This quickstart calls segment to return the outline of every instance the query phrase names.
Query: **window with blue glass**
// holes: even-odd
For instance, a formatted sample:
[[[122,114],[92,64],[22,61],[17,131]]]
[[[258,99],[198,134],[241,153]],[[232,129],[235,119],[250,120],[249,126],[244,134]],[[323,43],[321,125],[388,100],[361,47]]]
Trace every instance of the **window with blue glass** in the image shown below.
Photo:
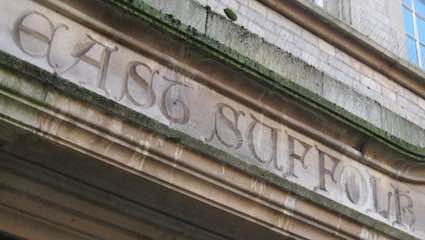
[[[425,70],[425,0],[403,0],[403,13],[404,23],[406,34],[406,40],[407,52],[408,60],[412,63],[419,66]]]
[[[321,7],[324,7],[324,1],[322,0],[314,0],[315,3]]]

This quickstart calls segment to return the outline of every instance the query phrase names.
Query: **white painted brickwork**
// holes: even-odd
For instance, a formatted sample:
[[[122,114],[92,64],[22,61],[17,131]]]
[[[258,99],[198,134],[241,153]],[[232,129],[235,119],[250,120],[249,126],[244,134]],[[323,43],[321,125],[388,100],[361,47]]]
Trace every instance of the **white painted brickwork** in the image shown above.
[[[339,81],[342,82],[362,95],[367,96],[387,108],[423,128],[425,128],[425,100],[362,63],[353,58],[307,31],[301,27],[255,0],[196,0],[204,5],[209,5],[216,13],[223,13],[223,9],[229,7],[237,13],[238,19],[236,23],[259,35],[269,42],[275,45],[301,59]],[[374,21],[375,18],[382,18],[382,21],[373,26],[384,29],[382,31],[388,33],[376,34],[379,38],[388,34],[393,34],[391,28],[387,26],[390,22],[384,12],[374,15],[369,21]],[[383,1],[395,2],[400,8],[401,4],[396,0],[352,0],[358,2],[364,1],[369,3],[362,8],[370,8],[371,4],[376,9],[383,7],[389,8]],[[353,17],[354,24],[363,25],[367,25],[367,20],[358,20]],[[363,18],[368,17],[379,10],[370,10],[367,17],[366,14]],[[382,42],[390,42],[388,37],[382,37]],[[358,6],[352,11],[357,12],[361,11]]]

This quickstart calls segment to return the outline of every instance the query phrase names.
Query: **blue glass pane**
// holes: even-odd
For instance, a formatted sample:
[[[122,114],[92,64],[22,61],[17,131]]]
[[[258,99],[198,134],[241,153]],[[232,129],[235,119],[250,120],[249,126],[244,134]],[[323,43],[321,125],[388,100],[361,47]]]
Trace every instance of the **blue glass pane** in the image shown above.
[[[414,36],[413,23],[412,13],[408,10],[405,8],[403,8],[404,22],[405,30],[409,35]]]
[[[403,4],[409,7],[411,7],[411,1],[413,0],[403,0]]]
[[[424,0],[415,0],[415,7],[416,13],[422,16],[425,16],[425,4]]]
[[[414,64],[418,64],[418,61],[416,47],[415,41],[409,37],[407,37],[407,46],[408,58],[409,62],[413,63]]]
[[[425,43],[425,21],[422,19],[418,17],[416,17],[417,31],[418,29],[419,38],[420,42]]]
[[[422,66],[423,70],[425,67],[425,47],[421,45],[420,50],[421,48],[421,55],[420,53],[421,57]]]

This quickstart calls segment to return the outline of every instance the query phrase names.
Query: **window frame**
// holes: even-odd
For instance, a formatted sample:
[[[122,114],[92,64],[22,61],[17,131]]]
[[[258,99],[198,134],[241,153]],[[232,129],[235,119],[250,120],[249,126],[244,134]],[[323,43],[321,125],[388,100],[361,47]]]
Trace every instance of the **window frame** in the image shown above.
[[[331,15],[336,18],[348,24],[352,24],[351,11],[351,0],[312,0],[313,3],[319,7],[323,8],[326,11]]]
[[[417,18],[422,19],[425,23],[425,12],[422,13],[417,11],[415,2],[416,0],[409,0],[410,6],[403,0],[402,2],[403,20],[404,22],[404,9],[410,12],[412,19],[411,19],[413,27],[413,37],[407,30],[407,24],[405,21],[404,24],[406,41],[407,55],[409,62],[418,66],[423,69],[425,69],[425,50],[422,54],[421,48],[425,49],[425,40],[421,43],[420,35],[418,27]],[[409,45],[408,43],[409,39],[414,41],[415,47],[416,60],[414,63],[410,58],[409,49]],[[419,1],[423,1],[424,6],[425,4],[425,0],[417,0]],[[425,31],[423,34],[425,35]]]
[[[324,6],[324,0],[314,0],[314,3],[319,6],[323,8]]]

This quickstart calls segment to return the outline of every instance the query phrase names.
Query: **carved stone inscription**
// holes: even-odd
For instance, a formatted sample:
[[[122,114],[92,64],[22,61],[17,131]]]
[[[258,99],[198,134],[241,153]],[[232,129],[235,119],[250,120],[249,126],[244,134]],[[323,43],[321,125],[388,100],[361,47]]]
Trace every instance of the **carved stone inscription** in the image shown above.
[[[16,0],[25,4],[1,3],[8,6],[0,10],[5,15],[18,17],[0,23],[1,49],[95,92],[102,95],[165,124],[248,162],[259,166],[279,176],[344,205],[418,236],[424,236],[425,226],[425,199],[420,186],[414,186],[396,181],[385,175],[355,161],[295,131],[204,86],[187,76],[132,51],[40,6],[26,0]]]

